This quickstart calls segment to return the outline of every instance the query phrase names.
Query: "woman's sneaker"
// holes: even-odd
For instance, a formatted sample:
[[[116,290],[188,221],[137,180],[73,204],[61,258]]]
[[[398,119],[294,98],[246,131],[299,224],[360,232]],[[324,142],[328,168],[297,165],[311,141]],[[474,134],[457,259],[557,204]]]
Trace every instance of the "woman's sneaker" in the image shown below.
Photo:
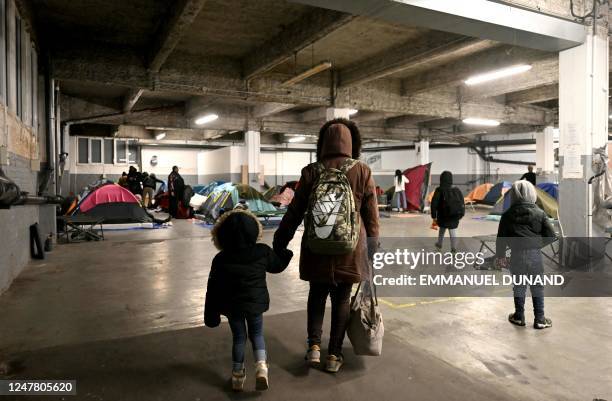
[[[552,327],[552,320],[544,317],[544,318],[535,319],[534,322],[534,328],[537,329],[543,329]]]
[[[305,358],[305,359],[310,366],[316,367],[320,365],[320,347],[317,345],[313,345],[308,348]]]
[[[260,391],[269,389],[268,374],[268,364],[264,361],[258,361],[255,365],[256,390]]]
[[[519,315],[516,312],[509,315],[508,320],[511,323],[518,326],[524,326],[526,325],[524,317]]]
[[[245,369],[242,369],[242,371],[233,371],[232,374],[232,379],[231,379],[233,391],[240,392],[244,391],[244,384],[246,380],[246,373]]]
[[[338,372],[343,364],[343,357],[341,356],[330,355],[327,357],[325,369],[327,372],[336,373]]]

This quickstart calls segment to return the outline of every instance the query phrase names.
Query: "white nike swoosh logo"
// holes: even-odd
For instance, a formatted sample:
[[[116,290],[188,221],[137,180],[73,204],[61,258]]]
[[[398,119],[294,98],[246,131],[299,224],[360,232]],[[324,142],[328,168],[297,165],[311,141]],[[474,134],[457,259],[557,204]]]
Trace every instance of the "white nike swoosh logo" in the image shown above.
[[[318,238],[324,239],[329,237],[332,231],[336,221],[338,212],[345,194],[342,194],[337,200],[333,194],[326,197],[330,200],[325,199],[316,205],[315,204],[315,209],[320,209],[312,212],[315,217],[315,233]],[[327,205],[325,204],[334,204],[330,211],[325,211]],[[324,225],[319,225],[319,223],[325,221]]]

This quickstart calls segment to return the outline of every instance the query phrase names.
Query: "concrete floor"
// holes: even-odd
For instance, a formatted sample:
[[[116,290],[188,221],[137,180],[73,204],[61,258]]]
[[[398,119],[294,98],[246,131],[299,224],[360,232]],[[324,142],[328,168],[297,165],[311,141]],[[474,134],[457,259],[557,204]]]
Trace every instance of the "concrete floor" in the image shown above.
[[[547,313],[554,321],[554,328],[542,331],[511,326],[505,319],[512,308],[511,298],[386,298],[381,301],[386,333],[383,357],[355,358],[347,341],[347,364],[337,377],[305,369],[302,362],[305,337],[305,311],[307,284],[299,280],[297,269],[299,234],[291,245],[296,255],[286,273],[268,276],[272,303],[264,321],[271,366],[271,389],[266,393],[232,394],[228,389],[231,338],[226,323],[217,329],[202,328],[202,311],[209,266],[214,253],[208,229],[195,222],[179,221],[167,229],[108,233],[105,242],[61,245],[43,261],[32,263],[0,298],[0,360],[10,361],[12,378],[77,379],[78,396],[65,399],[102,400],[212,400],[258,397],[271,400],[306,399],[362,400],[376,398],[383,400],[573,400],[612,399],[612,300],[601,298],[547,298]],[[435,236],[425,216],[396,217],[382,219],[383,236]],[[494,233],[498,223],[473,220],[485,210],[467,215],[461,227],[462,236]],[[263,241],[270,243],[273,230],[267,230]]]

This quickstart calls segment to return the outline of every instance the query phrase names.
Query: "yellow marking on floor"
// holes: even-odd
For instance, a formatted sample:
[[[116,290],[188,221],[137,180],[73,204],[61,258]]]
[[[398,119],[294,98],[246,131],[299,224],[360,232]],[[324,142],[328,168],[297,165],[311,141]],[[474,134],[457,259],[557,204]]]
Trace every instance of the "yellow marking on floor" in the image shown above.
[[[420,301],[409,303],[396,304],[392,302],[382,298],[377,299],[379,302],[394,309],[399,309],[413,307],[421,305],[425,305],[446,302],[454,301],[473,300],[478,298],[476,297],[448,297],[436,299]],[[499,289],[493,291],[493,294],[507,292],[507,289]]]

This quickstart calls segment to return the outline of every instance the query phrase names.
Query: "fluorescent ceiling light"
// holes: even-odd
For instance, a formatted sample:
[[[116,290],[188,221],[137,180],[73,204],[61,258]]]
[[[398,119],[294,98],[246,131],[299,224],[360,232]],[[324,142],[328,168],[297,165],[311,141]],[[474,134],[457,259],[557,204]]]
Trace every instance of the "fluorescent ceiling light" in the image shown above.
[[[499,126],[500,122],[496,120],[485,119],[479,118],[467,118],[463,120],[463,123],[470,125],[488,126],[492,127]]]
[[[306,137],[304,136],[296,136],[288,139],[288,142],[292,143],[301,142],[305,141]]]
[[[196,119],[195,122],[196,125],[203,125],[210,122],[217,120],[219,116],[216,114],[207,114]]]
[[[156,140],[161,140],[165,138],[166,137],[166,133],[164,132],[162,132],[158,134],[155,137]]]
[[[356,109],[349,109],[348,112],[349,116],[358,113],[358,110]]]
[[[329,69],[332,67],[332,63],[329,61],[324,61],[319,64],[312,67],[306,70],[283,82],[280,86],[283,87],[291,86],[300,82],[312,76]]]
[[[521,65],[517,65],[497,70],[486,73],[473,76],[467,79],[465,82],[466,85],[475,85],[506,77],[522,73],[530,70],[532,67],[531,65],[523,64]]]

